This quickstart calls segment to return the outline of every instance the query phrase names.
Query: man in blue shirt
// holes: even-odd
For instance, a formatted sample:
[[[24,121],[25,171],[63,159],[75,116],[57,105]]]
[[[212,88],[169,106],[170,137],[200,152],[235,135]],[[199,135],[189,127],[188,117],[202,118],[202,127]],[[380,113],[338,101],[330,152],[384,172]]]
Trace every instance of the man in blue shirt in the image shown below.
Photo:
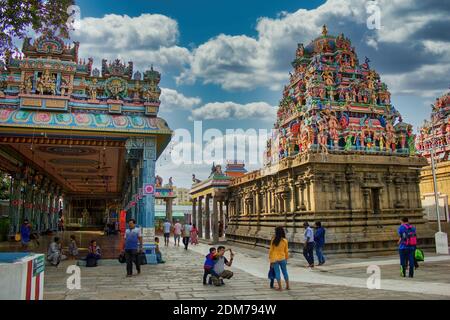
[[[304,222],[304,229],[305,227],[304,236],[304,243],[303,254],[309,265],[307,266],[313,268],[314,266],[314,256],[313,252],[314,248],[314,233],[308,222]]]
[[[319,262],[319,266],[324,264],[325,263],[325,259],[323,255],[323,249],[325,242],[325,230],[322,226],[320,221],[316,221],[318,222],[315,222],[315,228],[316,228],[314,236],[315,248],[317,257]]]
[[[141,271],[139,262],[138,257],[139,250],[142,250],[143,243],[141,234],[140,229],[136,227],[136,221],[133,219],[129,219],[129,227],[125,233],[125,239],[123,249],[125,251],[126,265],[127,273],[127,277],[132,277],[133,262],[134,262],[138,275]]]
[[[28,219],[24,219],[23,223],[21,226],[20,230],[21,238],[22,248],[26,250],[27,249],[31,239],[31,226],[29,223]]]
[[[409,276],[411,279],[414,275],[415,260],[414,258],[416,246],[416,228],[410,225],[407,217],[403,217],[401,220],[401,224],[398,229],[399,241],[398,239],[399,250],[401,269],[401,275],[406,278],[406,270],[409,263]]]

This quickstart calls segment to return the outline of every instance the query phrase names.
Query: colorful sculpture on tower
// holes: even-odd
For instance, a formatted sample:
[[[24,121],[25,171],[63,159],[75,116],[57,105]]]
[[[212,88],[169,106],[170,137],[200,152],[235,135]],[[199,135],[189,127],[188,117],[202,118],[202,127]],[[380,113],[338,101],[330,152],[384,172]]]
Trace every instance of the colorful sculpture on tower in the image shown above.
[[[329,35],[325,25],[322,31],[322,35],[305,47],[300,42],[297,49],[289,84],[284,88],[283,97],[280,102],[275,126],[276,132],[269,142],[266,155],[266,164],[310,150],[326,153],[331,152],[360,153],[375,153],[405,155],[414,154],[414,136],[411,125],[402,122],[402,117],[391,103],[390,94],[386,84],[382,82],[378,73],[369,66],[370,61],[367,57],[361,65],[349,39],[342,34],[336,37]]]
[[[0,97],[21,97],[21,107],[31,109],[66,111],[72,103],[83,104],[93,104],[107,107],[107,112],[120,115],[130,105],[144,107],[146,116],[156,116],[160,103],[159,99],[161,92],[159,85],[161,74],[152,68],[142,74],[138,71],[133,74],[133,62],[123,63],[118,59],[108,63],[106,59],[102,60],[101,71],[93,67],[93,59],[83,60],[78,57],[79,42],[74,42],[73,46],[67,45],[59,38],[48,31],[31,43],[31,38],[25,38],[21,54],[5,53],[5,62],[0,62]],[[38,100],[37,95],[41,96]]]
[[[417,149],[420,154],[424,156],[430,161],[430,150],[433,146],[436,155],[435,158],[436,161],[449,161],[450,145],[450,91],[449,91],[436,99],[435,103],[431,105],[432,111],[430,120],[425,120],[423,125],[420,129],[420,133],[417,138]]]
[[[420,168],[426,166],[426,160],[415,153],[414,138],[411,125],[404,123],[401,116],[391,104],[389,91],[376,72],[370,68],[368,58],[361,65],[349,40],[342,35],[330,36],[324,25],[321,35],[305,47],[299,43],[289,84],[284,88],[283,97],[280,103],[273,136],[267,142],[266,167],[234,178],[228,186],[227,211],[229,218],[226,234],[227,240],[256,246],[269,247],[274,228],[280,226],[288,230],[292,252],[302,252],[304,223],[319,220],[327,227],[327,252],[339,254],[350,254],[359,253],[368,255],[397,250],[397,235],[398,221],[401,216],[408,216],[420,230],[422,246],[430,246],[434,238],[434,233],[424,216],[419,189]]]

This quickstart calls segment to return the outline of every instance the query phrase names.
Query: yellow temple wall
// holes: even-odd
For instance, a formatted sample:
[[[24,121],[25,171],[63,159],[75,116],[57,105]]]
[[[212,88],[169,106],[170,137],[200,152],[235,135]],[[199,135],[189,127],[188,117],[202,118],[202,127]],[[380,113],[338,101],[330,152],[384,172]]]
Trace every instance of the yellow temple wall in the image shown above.
[[[450,161],[438,163],[436,167],[437,185],[438,192],[450,196]],[[432,175],[431,166],[426,166],[428,167],[423,168],[421,172],[421,176],[420,189],[421,195],[434,192],[433,179]]]
[[[440,203],[441,211],[443,205],[442,200],[443,196],[447,196],[447,200],[450,200],[450,161],[440,163],[436,164],[436,170],[437,190],[440,196]],[[431,169],[431,165],[430,165],[423,168],[421,172],[420,183],[420,193],[423,202],[425,195],[434,193],[433,178]],[[441,225],[442,230],[448,234],[450,234],[450,223],[442,220]],[[434,221],[430,221],[430,225],[436,232],[438,229],[437,223],[435,219]],[[448,204],[446,210],[448,213],[449,211]]]

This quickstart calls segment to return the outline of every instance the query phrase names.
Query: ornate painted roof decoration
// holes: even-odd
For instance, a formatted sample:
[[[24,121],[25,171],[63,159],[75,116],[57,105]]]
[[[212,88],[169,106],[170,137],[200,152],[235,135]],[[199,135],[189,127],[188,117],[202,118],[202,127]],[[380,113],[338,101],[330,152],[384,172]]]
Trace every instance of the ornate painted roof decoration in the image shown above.
[[[133,62],[124,63],[118,59],[110,62],[102,60],[101,72],[97,69],[92,70],[93,58],[83,59],[78,57],[79,43],[75,42],[72,46],[65,44],[63,40],[57,37],[50,31],[46,31],[43,35],[32,41],[29,37],[24,40],[22,53],[14,56],[9,52],[5,54],[7,63],[0,65],[0,96],[8,101],[0,101],[0,105],[16,106],[20,109],[26,109],[64,112],[88,109],[95,113],[107,112],[114,114],[141,113],[146,116],[156,116],[159,109],[161,92],[159,85],[161,74],[152,68],[141,73],[133,70]]]
[[[430,150],[433,146],[435,152],[437,161],[448,161],[450,156],[450,90],[436,99],[434,104],[431,105],[432,109],[430,120],[425,120],[416,141],[419,153],[424,156],[430,161]]]
[[[403,123],[401,116],[391,103],[391,96],[386,84],[382,82],[378,73],[369,66],[370,61],[366,56],[363,64],[360,63],[351,41],[342,34],[335,36],[330,35],[326,26],[324,25],[320,36],[306,46],[299,42],[296,52],[295,59],[292,63],[294,71],[290,73],[290,83],[285,86],[277,114],[277,120],[275,125],[276,133],[268,142],[266,160],[268,164],[293,155],[311,150],[325,152],[368,153],[407,155],[415,153],[414,138],[411,125]]]
[[[245,168],[245,163],[244,161],[240,161],[235,160],[231,161],[227,161],[225,172],[226,175],[232,177],[239,177],[244,175],[247,171]]]
[[[106,77],[113,76],[122,77],[126,78],[131,79],[133,72],[133,62],[128,62],[128,66],[127,66],[118,59],[116,59],[108,64],[106,59],[102,59],[102,77]]]
[[[24,40],[22,48],[22,53],[25,54],[28,58],[49,57],[62,59],[70,61],[77,62],[78,60],[78,56],[79,42],[74,42],[73,46],[67,45],[64,42],[61,38],[55,36],[53,32],[49,30],[47,30],[38,38],[31,45],[31,38],[27,37]]]

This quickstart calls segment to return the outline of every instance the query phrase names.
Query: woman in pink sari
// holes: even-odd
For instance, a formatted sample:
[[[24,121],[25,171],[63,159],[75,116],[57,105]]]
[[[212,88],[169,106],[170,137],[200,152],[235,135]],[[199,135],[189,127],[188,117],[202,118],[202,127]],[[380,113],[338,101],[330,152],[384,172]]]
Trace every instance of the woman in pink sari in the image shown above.
[[[199,245],[198,244],[198,229],[197,229],[195,224],[193,224],[191,230],[190,234],[191,244]]]

